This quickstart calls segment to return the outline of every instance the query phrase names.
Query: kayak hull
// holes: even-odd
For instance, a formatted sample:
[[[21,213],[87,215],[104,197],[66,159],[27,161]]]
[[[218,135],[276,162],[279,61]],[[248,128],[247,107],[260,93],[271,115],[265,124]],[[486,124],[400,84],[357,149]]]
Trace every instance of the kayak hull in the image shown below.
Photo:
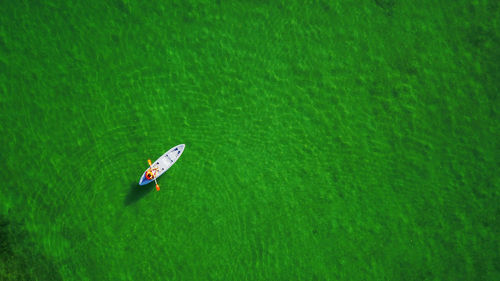
[[[157,161],[152,162],[152,168],[157,169],[157,173],[155,178],[157,179],[171,167],[179,158],[182,154],[185,148],[185,144],[181,144],[172,148],[156,160]],[[143,186],[155,181],[154,179],[150,180],[146,179],[146,173],[149,169],[149,166],[144,172],[141,177],[139,181],[139,185]]]

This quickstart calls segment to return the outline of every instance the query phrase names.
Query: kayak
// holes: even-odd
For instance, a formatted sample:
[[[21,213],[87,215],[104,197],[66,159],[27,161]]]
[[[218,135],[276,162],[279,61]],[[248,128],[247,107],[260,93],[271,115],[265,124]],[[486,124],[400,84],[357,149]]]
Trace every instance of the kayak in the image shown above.
[[[169,150],[155,161],[152,163],[151,167],[147,169],[142,175],[139,181],[139,185],[143,186],[148,184],[156,179],[168,170],[179,158],[182,154],[184,150],[186,144],[181,144],[174,147]],[[154,171],[154,178],[148,180],[146,177],[146,172],[151,169]]]

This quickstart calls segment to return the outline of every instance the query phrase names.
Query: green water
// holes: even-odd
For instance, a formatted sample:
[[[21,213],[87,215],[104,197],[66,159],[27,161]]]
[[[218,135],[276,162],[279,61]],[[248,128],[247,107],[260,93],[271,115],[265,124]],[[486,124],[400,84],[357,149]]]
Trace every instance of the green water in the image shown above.
[[[500,6],[498,1],[398,1],[394,0],[330,1],[80,1],[23,1],[2,1],[0,12],[0,280],[500,280],[500,162],[500,127],[498,94],[500,90]],[[181,159],[159,179],[160,191],[151,186],[141,189],[136,185],[150,158],[154,160],[170,148],[181,143],[187,144]]]

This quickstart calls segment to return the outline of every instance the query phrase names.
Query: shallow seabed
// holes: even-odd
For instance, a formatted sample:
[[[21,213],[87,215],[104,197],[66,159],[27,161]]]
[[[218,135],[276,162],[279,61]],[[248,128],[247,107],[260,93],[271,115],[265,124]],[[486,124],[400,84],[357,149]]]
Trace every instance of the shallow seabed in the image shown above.
[[[500,7],[497,1],[398,1],[394,0],[332,1],[181,1],[43,1],[25,0],[0,3],[0,251],[0,280],[500,280],[500,184],[499,173]],[[148,162],[181,142],[187,147],[179,161],[158,180],[162,191],[156,192],[153,185],[141,189],[136,185]]]

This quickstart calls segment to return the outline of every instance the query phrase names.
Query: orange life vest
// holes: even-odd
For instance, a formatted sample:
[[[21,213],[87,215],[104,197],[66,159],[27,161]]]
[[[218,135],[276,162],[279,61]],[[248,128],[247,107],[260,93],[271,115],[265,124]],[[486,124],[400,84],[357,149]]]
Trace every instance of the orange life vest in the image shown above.
[[[152,171],[150,170],[149,169],[146,173],[146,175],[145,175],[147,180],[149,180],[153,179],[154,176]]]

